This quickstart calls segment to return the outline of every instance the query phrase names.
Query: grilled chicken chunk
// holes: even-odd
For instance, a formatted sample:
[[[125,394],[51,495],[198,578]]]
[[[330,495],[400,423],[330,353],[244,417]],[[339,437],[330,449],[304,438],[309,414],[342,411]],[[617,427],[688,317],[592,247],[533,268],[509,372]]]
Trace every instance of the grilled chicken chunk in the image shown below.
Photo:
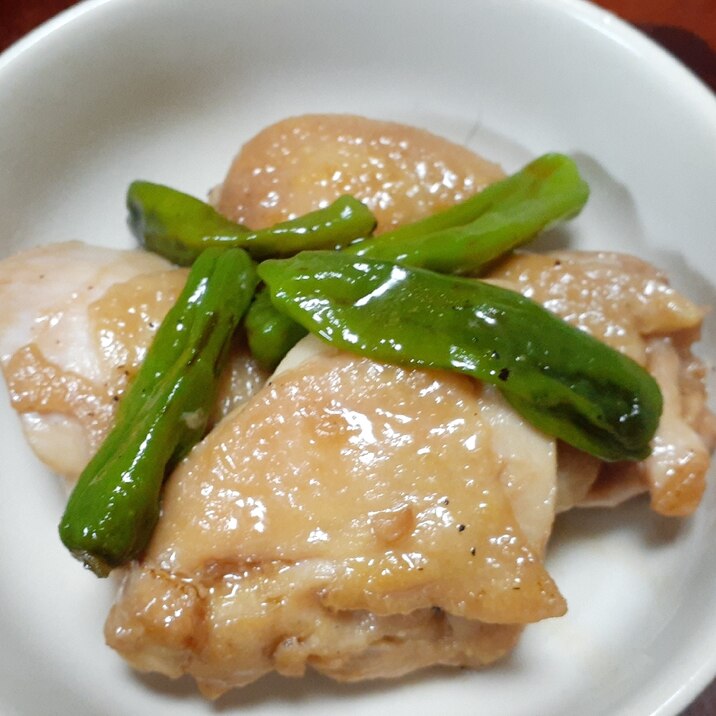
[[[478,666],[500,657],[512,646],[522,624],[562,614],[566,605],[540,561],[554,515],[556,465],[554,441],[543,436],[510,411],[497,392],[465,377],[440,372],[405,370],[318,346],[296,366],[281,370],[250,402],[224,419],[175,471],[165,491],[162,517],[145,557],[130,569],[125,587],[107,622],[107,641],[138,668],[193,674],[208,696],[251,681],[273,669],[287,675],[301,674],[308,665],[341,680],[398,675],[430,663]]]
[[[350,194],[362,201],[373,211],[378,221],[376,234],[416,220],[459,202],[504,176],[500,168],[460,146],[422,130],[391,122],[379,121],[351,115],[306,115],[283,120],[264,129],[246,144],[234,160],[216,198],[217,209],[228,217],[254,228],[261,228],[324,206],[344,194]]]
[[[155,332],[185,284],[187,272],[148,252],[96,248],[76,241],[33,249],[0,262],[0,304],[5,308],[0,318],[0,360],[14,408],[20,413],[26,438],[40,459],[54,471],[72,481],[77,477],[111,427],[117,402],[141,364]],[[255,391],[266,377],[239,344],[222,380],[223,386],[216,410],[218,418]]]
[[[561,317],[634,359],[656,378],[664,398],[663,414],[653,444],[653,454],[643,462],[606,464],[566,447],[560,448],[560,494],[558,509],[567,509],[575,505],[592,506],[614,505],[634,495],[649,490],[653,510],[666,515],[687,516],[698,506],[705,487],[706,474],[716,439],[716,420],[707,407],[703,364],[691,351],[691,345],[698,338],[704,311],[672,288],[663,274],[645,262],[628,255],[600,252],[559,252],[550,254],[519,253],[509,258],[491,272],[491,278],[507,282]]]

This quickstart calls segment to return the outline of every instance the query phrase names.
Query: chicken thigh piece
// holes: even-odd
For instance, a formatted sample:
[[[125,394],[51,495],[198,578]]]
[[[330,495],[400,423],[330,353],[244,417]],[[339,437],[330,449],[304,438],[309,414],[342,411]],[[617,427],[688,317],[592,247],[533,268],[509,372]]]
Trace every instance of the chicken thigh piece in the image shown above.
[[[111,425],[115,403],[121,395],[128,379],[144,356],[144,350],[157,321],[169,307],[184,283],[169,272],[170,264],[157,256],[138,251],[119,251],[87,245],[79,242],[69,242],[32,249],[0,261],[0,303],[4,306],[0,321],[0,359],[13,406],[20,414],[25,435],[38,457],[56,472],[68,478],[75,478],[95,451]],[[111,290],[116,284],[127,284],[119,295]],[[122,319],[115,310],[121,306],[127,308]],[[161,277],[154,291],[146,283],[156,282],[156,277]]]
[[[562,614],[566,604],[542,564],[542,553],[553,522],[556,472],[555,444],[512,413],[496,392],[466,377],[441,372],[408,370],[337,352],[307,338],[297,364],[282,368],[256,396],[221,422],[172,475],[164,493],[162,517],[144,559],[129,569],[124,587],[106,625],[106,640],[136,667],[175,676],[190,672],[209,697],[249,682],[272,670],[298,676],[309,666],[340,680],[396,676],[433,663],[478,667],[502,656],[513,646],[523,624]]]
[[[117,403],[143,360],[159,325],[183,288],[188,273],[145,251],[123,251],[70,242],[35,248],[0,261],[0,304],[4,309],[0,319],[0,362],[9,390],[12,406],[19,412],[28,443],[43,462],[70,481],[75,480],[111,428]],[[222,389],[216,410],[219,417],[256,390],[266,377],[238,343],[230,365],[222,379]]]
[[[267,384],[239,344],[214,417],[217,424],[167,479],[159,524],[142,559],[124,568],[123,585],[104,629],[108,643],[136,668],[176,676],[191,674],[210,698],[272,672],[298,677],[309,667],[342,681],[394,676],[434,664],[480,667],[502,657],[514,647],[525,624],[564,613],[566,605],[542,563],[556,508],[615,501],[649,486],[655,508],[670,514],[688,513],[698,501],[713,436],[703,388],[703,367],[690,353],[703,313],[669,288],[663,276],[636,259],[608,254],[565,253],[546,257],[514,256],[495,269],[493,278],[517,288],[575,324],[630,355],[654,374],[664,391],[666,407],[652,458],[640,464],[606,464],[539,433],[513,412],[495,389],[455,373],[401,368],[338,352],[309,337],[295,347]],[[58,471],[76,476],[111,425],[114,406],[144,355],[156,327],[183,286],[186,274],[147,254],[112,252],[72,244],[36,251],[0,264],[0,298],[7,295],[0,354],[12,397],[35,449]],[[504,175],[498,168],[458,146],[414,128],[343,115],[315,115],[280,121],[245,144],[213,199],[222,213],[257,228],[315,209],[348,192],[376,211],[379,233],[445,208]],[[22,298],[52,274],[32,303]],[[68,465],[67,439],[76,451]]]
[[[245,144],[234,160],[222,186],[216,191],[215,204],[220,213],[253,228],[262,228],[324,206],[345,194],[351,194],[367,205],[374,213],[378,222],[376,234],[422,218],[463,200],[504,176],[500,168],[463,147],[423,130],[392,122],[380,121],[352,115],[324,114],[289,118],[267,127]]]
[[[603,252],[557,252],[548,254],[519,253],[505,260],[490,273],[491,278],[504,281],[564,319],[632,358],[652,374],[661,388],[664,404],[661,420],[652,445],[652,456],[641,462],[605,463],[566,446],[560,446],[560,491],[558,510],[567,509],[575,505],[590,506],[614,505],[636,494],[649,491],[653,510],[665,515],[684,516],[692,513],[699,503],[705,487],[706,475],[716,440],[716,420],[706,404],[705,367],[691,351],[692,344],[699,336],[704,311],[671,287],[663,274],[642,260],[627,255]]]

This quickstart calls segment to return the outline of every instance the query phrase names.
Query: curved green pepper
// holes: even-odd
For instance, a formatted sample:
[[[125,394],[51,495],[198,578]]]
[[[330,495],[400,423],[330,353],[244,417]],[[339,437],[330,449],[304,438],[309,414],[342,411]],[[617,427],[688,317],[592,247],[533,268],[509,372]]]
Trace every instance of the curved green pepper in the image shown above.
[[[498,386],[510,403],[536,427],[602,459],[607,460],[641,460],[650,454],[649,443],[657,427],[663,400],[655,380],[635,362],[565,322],[518,293],[472,279],[463,279],[333,252],[307,252],[286,260],[268,260],[259,266],[259,274],[271,292],[272,302],[307,329],[338,348],[392,363],[457,371]]]
[[[70,497],[59,528],[62,541],[78,559],[100,576],[140,554],[148,541],[159,515],[159,497],[165,474],[203,437],[216,393],[218,377],[226,356],[231,336],[251,300],[257,281],[254,265],[244,250],[207,250],[195,262],[181,295],[162,323],[135,380],[130,385],[119,406],[114,427],[80,477]]]
[[[127,195],[130,228],[139,241],[149,250],[159,254],[179,265],[190,265],[202,251],[210,247],[243,248],[257,259],[278,256],[289,256],[303,250],[336,248],[348,245],[356,239],[370,234],[375,226],[375,217],[365,205],[350,196],[341,197],[327,207],[265,229],[252,231],[223,217],[210,206],[195,198],[165,186],[144,181],[135,181],[130,185]]]
[[[448,209],[388,233],[353,244],[342,250],[347,253],[452,274],[477,274],[507,252],[532,239],[541,231],[578,213],[587,201],[590,192],[572,158],[553,152],[539,157],[514,174],[489,186],[479,193]],[[272,369],[304,334],[289,318],[262,300],[249,309],[247,327],[250,347],[259,361],[267,368]]]
[[[447,274],[477,274],[503,255],[532,239],[540,232],[579,213],[589,197],[589,187],[581,177],[574,161],[564,155],[553,153],[541,156],[510,177],[489,186],[479,193],[462,203],[424,220],[350,246],[345,250],[358,256],[389,261],[413,267],[424,268]]]

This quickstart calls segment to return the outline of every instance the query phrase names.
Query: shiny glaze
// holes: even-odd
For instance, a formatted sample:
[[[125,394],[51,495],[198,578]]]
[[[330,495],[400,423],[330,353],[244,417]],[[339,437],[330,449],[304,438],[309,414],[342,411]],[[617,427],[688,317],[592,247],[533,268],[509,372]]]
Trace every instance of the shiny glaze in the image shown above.
[[[641,462],[601,464],[582,455],[563,450],[560,454],[560,510],[579,504],[587,506],[613,505],[646,490],[650,492],[652,509],[666,515],[681,516],[691,514],[698,505],[704,490],[710,455],[716,443],[716,420],[707,407],[703,363],[691,353],[691,344],[697,339],[705,312],[670,286],[665,275],[636,257],[606,252],[556,252],[548,254],[521,253],[510,257],[492,271],[492,279],[505,281],[554,312],[645,366],[658,382],[664,399],[662,416],[652,444],[652,456]]]
[[[221,213],[252,228],[261,228],[324,206],[343,194],[351,194],[365,203],[375,214],[378,221],[378,233],[424,217],[468,197],[504,175],[499,167],[453,143],[422,130],[390,122],[379,121],[356,116],[326,114],[289,118],[268,127],[247,142],[234,160],[221,188],[217,192],[216,206]]]
[[[454,277],[385,262],[353,257],[340,252],[306,252],[289,259],[264,261],[258,270],[277,306],[337,348],[401,365],[456,371],[501,388],[515,409],[539,428],[605,460],[637,460],[649,455],[649,443],[657,427],[662,401],[658,386],[648,372],[602,342],[573,327],[518,292],[475,279]]]
[[[143,251],[120,251],[71,242],[33,249],[0,262],[0,297],[6,310],[0,318],[0,356],[13,407],[21,414],[24,431],[33,449],[47,465],[70,480],[75,479],[108,432],[127,383],[133,378],[161,321],[175,301],[186,280],[187,270],[174,268],[160,257]],[[222,380],[215,420],[254,393],[267,377],[248,356],[245,347],[238,341]]]
[[[563,252],[546,254],[518,253],[507,259],[491,271],[490,278],[508,281],[524,295],[535,300],[570,323],[581,328],[612,347],[629,356],[641,365],[645,365],[647,358],[646,336],[675,332],[700,326],[705,312],[671,287],[665,275],[647,263],[633,256],[609,252]]]
[[[299,345],[256,398],[242,405],[232,393],[261,384],[260,374],[239,372],[225,377],[226,392],[219,415],[235,407],[181,465],[168,484],[160,526],[144,560],[131,566],[106,626],[107,641],[135,666],[176,676],[190,672],[208,697],[251,681],[272,670],[299,676],[308,665],[341,680],[395,676],[435,663],[477,667],[504,656],[513,647],[525,622],[563,613],[565,604],[541,563],[556,504],[557,453],[563,495],[561,508],[587,500],[604,478],[593,479],[602,466],[561,448],[520,420],[492,390],[463,377],[428,371],[408,371],[328,351],[307,342]],[[359,140],[368,120],[309,118],[282,122],[251,141],[234,163],[220,198],[226,212],[258,227],[301,212],[345,192],[344,175],[352,166],[386,229],[408,217],[417,218],[457,199],[475,179],[455,184],[459,166],[476,167],[481,161],[460,150],[453,166],[425,159],[436,146],[445,158],[453,150],[418,130],[391,125],[373,141]],[[674,331],[701,318],[652,276],[634,288],[608,260],[606,269],[593,257],[574,258],[571,279],[552,274],[553,258],[530,274],[529,266],[497,269],[498,281],[519,285],[600,335],[651,368],[649,340],[644,338],[646,285],[653,287]],[[678,419],[694,425],[703,413],[699,368],[690,362],[680,343]],[[138,355],[142,347],[121,346],[121,329],[106,319],[102,326],[115,360]],[[610,298],[629,297],[612,316],[606,303],[615,277],[620,288]],[[415,191],[409,189],[435,168],[437,179]],[[68,419],[62,412],[42,416],[45,426]],[[331,145],[341,158],[338,169],[327,164]],[[242,202],[256,207],[256,214],[242,213]],[[583,470],[589,476],[577,485],[573,477]],[[6,356],[31,341],[23,339]],[[93,376],[77,373],[90,386]]]
[[[357,668],[362,652],[413,619],[421,633],[439,628],[450,638],[418,659],[408,648],[387,649],[383,668],[398,674],[432,661],[478,665],[498,657],[517,635],[516,625],[563,613],[565,605],[540,560],[553,518],[556,468],[555,444],[517,418],[494,392],[465,377],[439,372],[406,370],[335,352],[311,338],[297,347],[298,361],[289,361],[250,402],[224,419],[175,472],[165,491],[162,517],[143,562],[132,570],[107,626],[108,642],[142,669],[160,652],[167,671],[180,662],[209,694],[256,678],[271,668],[294,674],[308,662],[338,678],[365,678],[365,667]],[[484,625],[446,626],[445,620],[458,618],[507,624],[502,630]],[[343,651],[336,651],[322,634],[330,627],[339,631]],[[281,634],[291,634],[297,647],[281,650]],[[348,623],[356,627],[351,649],[343,629]],[[150,595],[151,603],[167,608],[136,609]],[[375,625],[373,640],[357,623]],[[187,628],[192,643],[175,638]],[[255,646],[239,646],[243,633]]]
[[[402,592],[412,581],[430,590],[441,589],[431,603],[449,602],[453,590],[460,595],[450,605],[477,619],[487,595],[468,603],[469,584],[490,584],[497,564],[501,565],[500,583],[527,583],[547,576],[535,571],[534,560],[499,481],[501,457],[493,451],[488,428],[479,418],[480,389],[474,382],[451,375],[409,371],[340,354],[315,359],[273,380],[241,411],[219,425],[174,476],[166,491],[162,519],[145,559],[158,567],[191,575],[213,563],[224,565],[240,560],[294,562],[309,558],[343,560],[350,574],[360,574],[368,564],[376,595],[386,599],[396,579]],[[372,591],[363,581],[360,592]],[[549,607],[534,605],[535,613]],[[372,609],[391,609],[376,603]],[[451,576],[442,584],[442,572]],[[508,608],[503,594],[501,608]]]

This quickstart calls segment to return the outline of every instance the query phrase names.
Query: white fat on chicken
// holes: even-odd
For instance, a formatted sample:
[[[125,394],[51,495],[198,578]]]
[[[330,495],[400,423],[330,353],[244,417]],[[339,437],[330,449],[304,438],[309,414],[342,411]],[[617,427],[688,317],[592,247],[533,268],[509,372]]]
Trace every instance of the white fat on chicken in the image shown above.
[[[20,414],[24,431],[31,448],[49,468],[71,481],[78,476],[112,426],[115,410],[129,381],[136,374],[157,329],[184,286],[188,271],[176,268],[158,256],[144,251],[102,248],[78,242],[68,242],[35,248],[0,261],[0,361],[14,409]],[[256,390],[266,377],[241,346],[235,347],[230,367],[222,377],[222,388],[216,410],[217,418]]]
[[[341,353],[309,337],[296,347],[261,391],[217,425],[174,472],[166,486],[160,521],[144,558],[129,568],[125,584],[106,624],[106,640],[136,667],[175,676],[190,672],[209,697],[254,680],[272,670],[295,677],[311,667],[340,680],[396,676],[434,663],[477,667],[496,660],[512,648],[524,624],[564,613],[565,603],[541,562],[552,524],[556,489],[556,445],[513,413],[494,389],[453,373],[404,369]]]

